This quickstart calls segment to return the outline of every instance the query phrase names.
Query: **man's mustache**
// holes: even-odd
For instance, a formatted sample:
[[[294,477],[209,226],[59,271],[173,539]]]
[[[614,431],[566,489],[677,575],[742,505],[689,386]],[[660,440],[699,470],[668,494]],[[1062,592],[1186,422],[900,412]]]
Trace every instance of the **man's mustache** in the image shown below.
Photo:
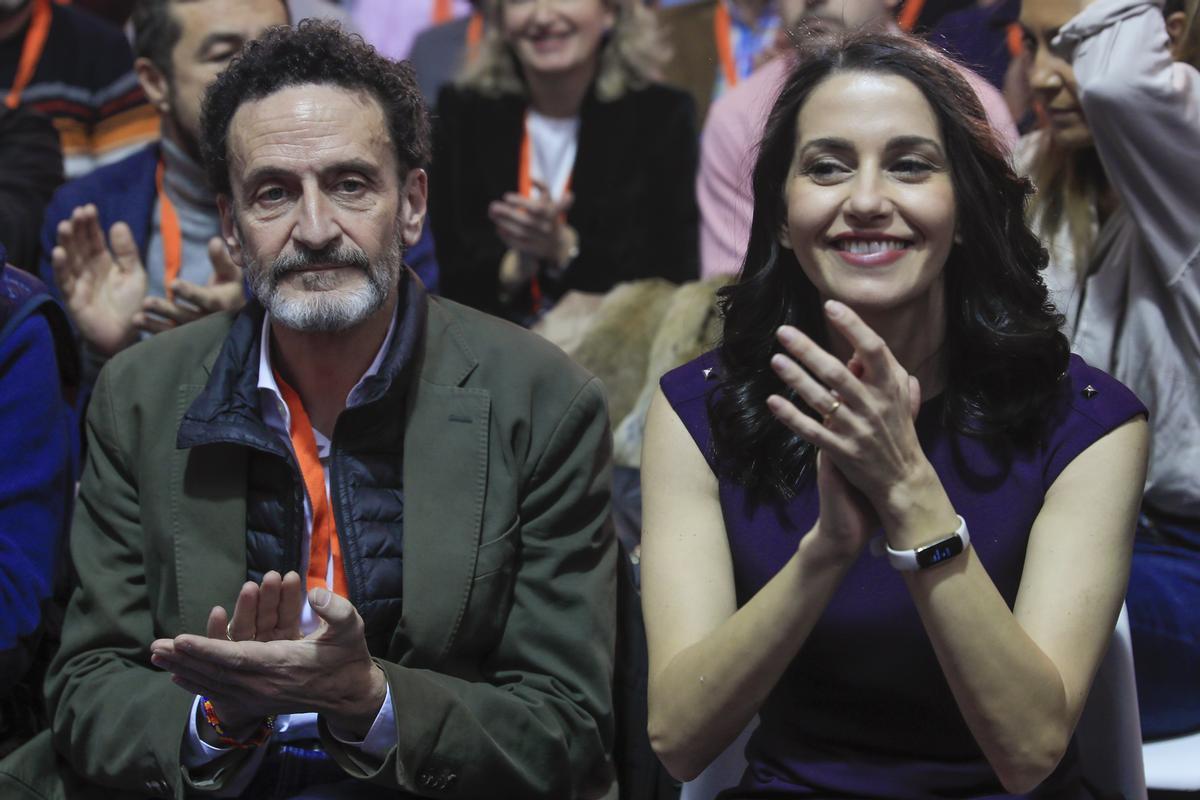
[[[289,253],[279,256],[271,265],[271,280],[277,282],[289,273],[320,268],[324,269],[339,268],[355,268],[369,273],[370,262],[365,253],[354,248],[343,246],[335,249],[316,251],[309,250]]]

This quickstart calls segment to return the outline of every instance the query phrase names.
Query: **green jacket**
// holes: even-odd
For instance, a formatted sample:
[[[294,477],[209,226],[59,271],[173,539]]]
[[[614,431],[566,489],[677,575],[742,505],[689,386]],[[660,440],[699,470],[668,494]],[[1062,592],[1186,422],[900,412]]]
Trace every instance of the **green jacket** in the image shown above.
[[[406,395],[403,476],[405,490],[403,635],[376,656],[387,674],[397,723],[397,744],[380,769],[323,732],[325,747],[349,775],[421,795],[452,797],[572,798],[604,794],[610,780],[616,548],[607,517],[611,441],[602,386],[556,349],[519,328],[447,301],[431,298],[414,381]],[[100,375],[87,420],[88,455],[72,532],[72,555],[81,581],[70,601],[61,647],[47,682],[55,748],[74,773],[56,776],[48,736],[39,737],[0,765],[0,794],[21,786],[37,797],[110,793],[73,791],[84,782],[141,794],[173,797],[218,790],[232,779],[245,759],[233,756],[204,781],[193,780],[179,760],[193,699],[149,663],[149,645],[154,638],[202,632],[213,605],[231,606],[246,575],[246,451],[233,445],[175,449],[179,420],[203,387],[234,317],[222,314],[155,337],[115,357]],[[511,603],[498,606],[493,598],[508,596],[502,582],[512,584]],[[486,652],[475,641],[496,642]]]

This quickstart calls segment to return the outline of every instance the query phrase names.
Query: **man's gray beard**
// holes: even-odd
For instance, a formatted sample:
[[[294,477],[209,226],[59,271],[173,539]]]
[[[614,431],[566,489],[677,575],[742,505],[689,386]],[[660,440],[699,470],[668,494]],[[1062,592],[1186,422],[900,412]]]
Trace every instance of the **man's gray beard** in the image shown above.
[[[383,306],[392,287],[396,285],[403,261],[403,243],[398,233],[387,251],[375,264],[369,263],[361,251],[344,248],[328,253],[310,253],[300,256],[280,257],[268,268],[263,268],[246,252],[245,257],[250,290],[270,314],[273,320],[290,329],[303,332],[326,333],[350,329],[364,321]],[[341,277],[324,272],[309,272],[299,275],[301,287],[310,293],[304,296],[284,298],[279,293],[279,282],[286,275],[300,266],[317,263],[337,264],[364,269],[367,281],[356,288],[335,289]]]

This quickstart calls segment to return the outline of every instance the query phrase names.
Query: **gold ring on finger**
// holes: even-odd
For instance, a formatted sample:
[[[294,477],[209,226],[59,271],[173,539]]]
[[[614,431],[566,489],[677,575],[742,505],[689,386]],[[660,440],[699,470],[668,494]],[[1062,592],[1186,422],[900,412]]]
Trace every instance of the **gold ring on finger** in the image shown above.
[[[823,420],[823,424],[827,427],[829,427],[836,413],[840,408],[842,404],[840,400],[835,397],[832,404],[829,409],[824,415]]]

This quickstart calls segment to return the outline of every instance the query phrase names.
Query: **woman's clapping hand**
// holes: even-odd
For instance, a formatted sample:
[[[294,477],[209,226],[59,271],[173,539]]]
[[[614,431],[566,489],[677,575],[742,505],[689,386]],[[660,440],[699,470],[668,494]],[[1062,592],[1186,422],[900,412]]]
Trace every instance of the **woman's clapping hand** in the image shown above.
[[[820,450],[822,524],[827,523],[827,511],[833,511],[839,523],[853,531],[849,536],[842,530],[840,539],[860,548],[869,530],[861,528],[873,521],[867,509],[853,509],[849,489],[855,489],[889,530],[912,494],[904,490],[913,478],[924,478],[931,469],[917,438],[914,421],[920,406],[920,384],[895,358],[885,343],[852,309],[831,300],[824,306],[832,332],[842,335],[854,350],[846,364],[820,347],[812,339],[791,326],[782,326],[776,334],[785,352],[772,357],[772,368],[805,404],[825,417],[820,422],[780,395],[770,395],[767,406],[781,422]]]

